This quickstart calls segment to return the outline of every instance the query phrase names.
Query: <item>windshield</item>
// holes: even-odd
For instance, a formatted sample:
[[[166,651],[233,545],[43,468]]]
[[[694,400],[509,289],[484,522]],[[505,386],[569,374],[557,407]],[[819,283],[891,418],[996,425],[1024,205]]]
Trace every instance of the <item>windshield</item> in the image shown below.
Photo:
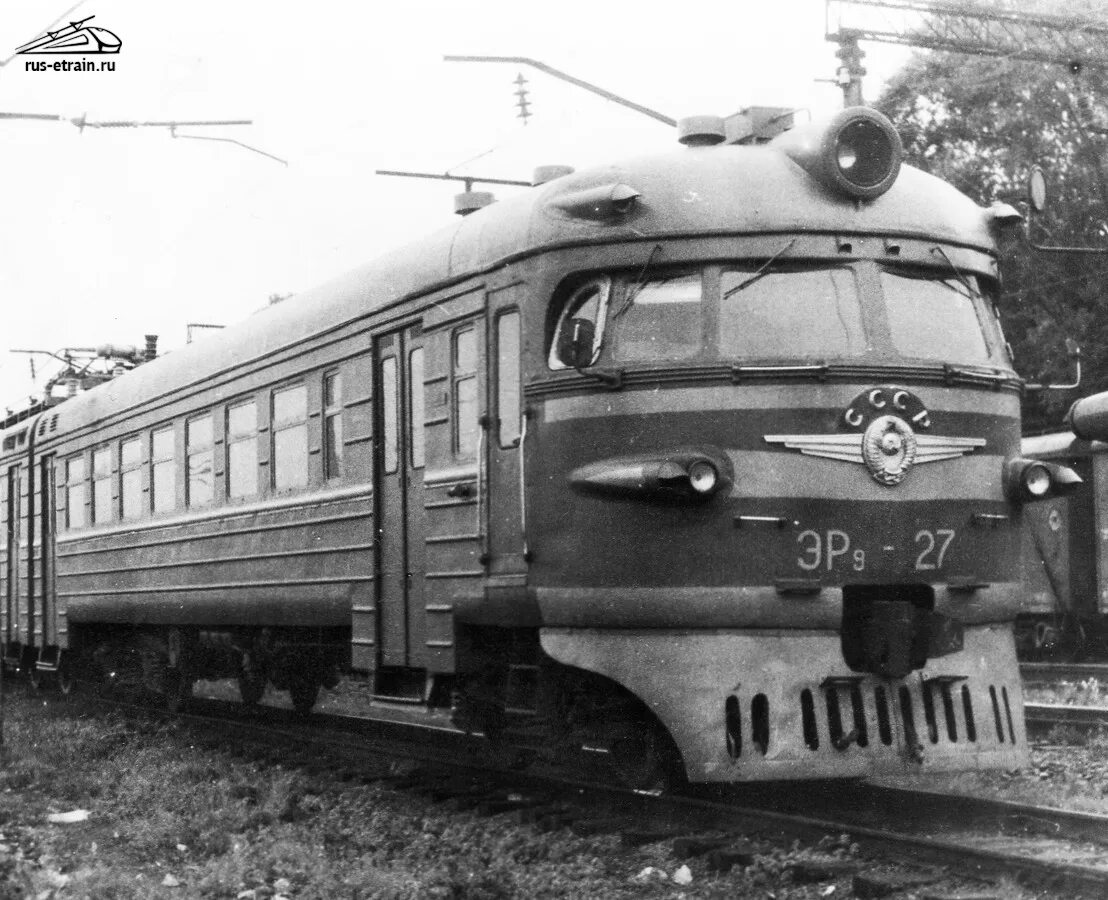
[[[893,346],[900,356],[955,363],[989,363],[989,353],[973,298],[981,296],[974,276],[944,279],[913,277],[910,273],[881,269],[881,280]]]
[[[860,355],[866,348],[859,294],[854,271],[844,268],[797,269],[759,273],[756,269],[723,271],[719,322],[719,342],[721,355],[731,358],[823,358]]]
[[[640,285],[628,284],[624,300],[612,317],[616,336],[614,358],[618,361],[680,360],[699,356],[702,347],[703,315],[702,279],[700,273],[675,275],[645,282]]]
[[[710,265],[693,272],[685,265],[660,271],[633,270],[571,282],[555,298],[546,357],[551,370],[568,367],[557,356],[564,332],[592,325],[591,366],[673,365],[720,361],[734,365],[806,365],[844,360],[868,360],[880,364],[994,366],[1003,362],[1003,340],[989,305],[996,290],[992,279],[955,268],[872,260],[802,260],[778,256]]]

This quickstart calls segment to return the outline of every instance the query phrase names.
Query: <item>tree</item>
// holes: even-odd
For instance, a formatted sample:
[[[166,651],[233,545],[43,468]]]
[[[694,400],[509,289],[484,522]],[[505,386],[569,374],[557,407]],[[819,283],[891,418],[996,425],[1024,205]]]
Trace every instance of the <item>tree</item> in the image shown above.
[[[1085,379],[1076,393],[1028,394],[1023,405],[1027,431],[1057,429],[1066,406],[1078,396],[1108,388],[1108,154],[1108,71],[939,53],[917,54],[890,82],[876,106],[893,120],[904,140],[908,163],[947,180],[980,203],[1023,201],[1027,176],[1035,164],[1046,170],[1050,196],[1049,210],[1034,221],[1030,237],[1037,243],[1103,247],[1106,255],[1048,255],[1034,251],[1025,241],[1009,241],[1002,249],[1003,292],[1000,314],[1021,374],[1032,381],[1061,381],[1068,373],[1065,338],[1074,337],[1084,346]]]

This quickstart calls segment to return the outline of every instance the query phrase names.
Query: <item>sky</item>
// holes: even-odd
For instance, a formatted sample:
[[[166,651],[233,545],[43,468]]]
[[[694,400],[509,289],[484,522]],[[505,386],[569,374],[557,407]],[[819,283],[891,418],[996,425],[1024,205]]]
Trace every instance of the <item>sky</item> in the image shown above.
[[[42,113],[99,120],[251,119],[249,128],[180,128],[179,133],[233,138],[288,161],[288,166],[225,142],[174,139],[166,129],[79,130],[64,122],[0,120],[0,179],[5,215],[0,218],[0,409],[23,406],[58,366],[37,356],[33,382],[28,356],[5,351],[143,343],[143,334],[158,334],[163,352],[184,345],[189,323],[231,324],[266,304],[270,295],[302,291],[449,223],[459,184],[375,176],[377,167],[527,180],[535,166],[555,163],[583,167],[673,145],[675,132],[663,124],[521,65],[443,62],[445,54],[527,56],[675,118],[704,113],[726,115],[750,105],[789,106],[820,117],[842,107],[841,91],[833,84],[836,45],[826,42],[824,0],[687,0],[679,5],[567,0],[545,5],[489,0],[458,2],[278,2],[197,0],[180,6],[139,0],[84,0],[66,18],[111,30],[123,43],[118,55],[86,57],[115,61],[115,72],[28,71],[25,61],[82,58],[16,55],[0,68],[0,112]],[[6,0],[0,7],[0,60],[40,33],[77,0]],[[867,98],[909,57],[905,48],[867,45]],[[532,114],[525,126],[516,116],[515,77],[523,72]],[[498,197],[522,189],[497,186]]]

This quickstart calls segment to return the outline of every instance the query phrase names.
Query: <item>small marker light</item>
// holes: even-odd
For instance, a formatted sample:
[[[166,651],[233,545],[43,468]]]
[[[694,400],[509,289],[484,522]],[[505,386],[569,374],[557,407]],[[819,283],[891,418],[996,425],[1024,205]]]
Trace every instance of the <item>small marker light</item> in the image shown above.
[[[695,493],[702,494],[712,493],[717,486],[719,479],[717,470],[711,463],[705,460],[696,460],[689,466],[688,471],[689,483]]]
[[[1043,465],[1031,465],[1023,472],[1023,481],[1026,492],[1033,497],[1042,497],[1048,492],[1051,486],[1051,474]]]

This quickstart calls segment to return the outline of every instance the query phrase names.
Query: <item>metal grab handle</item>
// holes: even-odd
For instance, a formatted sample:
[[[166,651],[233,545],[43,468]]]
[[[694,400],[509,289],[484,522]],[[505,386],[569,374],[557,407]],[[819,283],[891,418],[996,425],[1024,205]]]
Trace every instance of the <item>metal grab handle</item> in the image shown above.
[[[487,529],[483,527],[484,493],[484,471],[487,463],[484,452],[487,427],[487,423],[483,418],[478,424],[477,463],[476,500],[477,531],[479,538],[479,561],[482,566],[486,566],[489,562],[488,541]]]
[[[525,455],[524,450],[528,432],[529,409],[525,407],[522,411],[521,418],[521,431],[518,445],[519,459],[518,467],[519,473],[520,523],[524,561],[530,562],[531,554],[528,543],[527,530],[526,484],[525,475]]]

